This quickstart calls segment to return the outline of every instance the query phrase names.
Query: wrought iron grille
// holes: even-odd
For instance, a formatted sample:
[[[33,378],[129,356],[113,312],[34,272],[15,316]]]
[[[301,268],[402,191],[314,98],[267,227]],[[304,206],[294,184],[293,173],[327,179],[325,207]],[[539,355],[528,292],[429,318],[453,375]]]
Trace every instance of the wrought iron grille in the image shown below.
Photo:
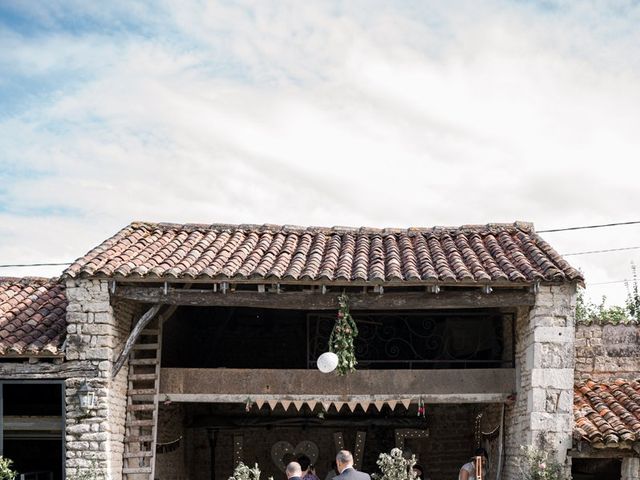
[[[501,313],[461,313],[387,312],[365,313],[351,312],[360,331],[355,343],[358,368],[388,369],[463,368],[508,368],[514,366],[514,315]],[[307,350],[308,368],[314,368],[318,356],[327,350],[329,337],[335,321],[335,314],[307,314]]]

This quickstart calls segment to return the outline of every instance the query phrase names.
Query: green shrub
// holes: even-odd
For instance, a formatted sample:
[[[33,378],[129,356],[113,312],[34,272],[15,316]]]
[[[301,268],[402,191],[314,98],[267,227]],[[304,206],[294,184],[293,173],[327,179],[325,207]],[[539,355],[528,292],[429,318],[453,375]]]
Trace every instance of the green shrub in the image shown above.
[[[554,459],[552,455],[548,452],[531,446],[521,447],[522,455],[519,461],[519,468],[522,480],[569,480],[570,476],[566,474],[562,465]]]
[[[13,463],[10,459],[0,456],[0,480],[13,480],[18,473],[11,468]]]

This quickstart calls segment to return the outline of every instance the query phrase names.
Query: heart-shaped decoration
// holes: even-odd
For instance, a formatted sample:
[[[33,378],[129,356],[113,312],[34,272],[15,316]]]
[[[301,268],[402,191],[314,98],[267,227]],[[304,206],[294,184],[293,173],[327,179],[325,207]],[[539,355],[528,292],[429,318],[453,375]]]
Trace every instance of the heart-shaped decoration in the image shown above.
[[[284,471],[286,467],[283,457],[287,454],[291,454],[295,458],[303,454],[310,458],[311,464],[315,464],[319,455],[319,451],[318,447],[313,441],[303,440],[294,447],[288,441],[279,441],[274,444],[271,449],[271,456],[274,463],[279,469],[280,471]]]

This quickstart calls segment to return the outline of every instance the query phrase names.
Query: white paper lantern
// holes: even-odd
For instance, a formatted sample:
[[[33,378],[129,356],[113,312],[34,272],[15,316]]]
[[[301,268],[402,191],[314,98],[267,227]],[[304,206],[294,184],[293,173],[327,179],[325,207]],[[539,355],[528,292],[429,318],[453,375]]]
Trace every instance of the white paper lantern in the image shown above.
[[[320,371],[324,373],[328,373],[334,371],[338,364],[338,357],[335,353],[331,352],[324,352],[317,360],[317,366]]]

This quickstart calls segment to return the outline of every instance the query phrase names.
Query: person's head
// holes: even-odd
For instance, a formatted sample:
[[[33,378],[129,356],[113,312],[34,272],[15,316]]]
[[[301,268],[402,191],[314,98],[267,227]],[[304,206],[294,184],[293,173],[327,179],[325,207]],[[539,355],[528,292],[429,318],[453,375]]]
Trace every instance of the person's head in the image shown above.
[[[482,463],[485,464],[488,460],[488,455],[487,451],[483,448],[481,447],[477,447],[474,452],[474,456],[470,459],[475,465],[476,460],[479,456],[482,460]]]
[[[424,470],[422,466],[418,464],[416,464],[413,466],[413,470],[416,475],[416,478],[421,479],[425,478],[424,477]]]
[[[297,458],[297,462],[299,463],[302,470],[303,471],[307,471],[309,468],[311,464],[311,460],[310,459],[307,455],[303,454]]]
[[[337,472],[340,473],[346,468],[353,466],[353,457],[351,453],[347,450],[340,450],[336,456],[336,460]]]
[[[287,478],[297,477],[301,477],[302,475],[302,470],[300,465],[298,462],[292,461],[287,466],[285,472],[287,476]]]
[[[478,457],[479,456],[484,457],[484,461],[487,461],[488,459],[488,454],[486,450],[482,447],[479,447],[475,449],[474,453],[474,457]]]

